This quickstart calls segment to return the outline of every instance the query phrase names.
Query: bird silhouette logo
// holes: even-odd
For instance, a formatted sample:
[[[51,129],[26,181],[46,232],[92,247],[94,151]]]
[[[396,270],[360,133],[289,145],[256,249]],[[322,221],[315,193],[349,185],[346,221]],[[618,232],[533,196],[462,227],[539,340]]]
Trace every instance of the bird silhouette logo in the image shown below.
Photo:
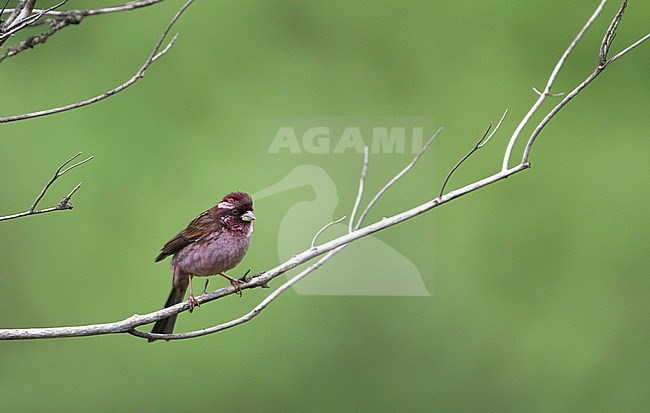
[[[293,286],[294,290],[300,295],[352,295],[375,296],[427,296],[431,295],[423,281],[420,271],[411,260],[383,241],[372,236],[368,236],[348,246],[316,272]],[[303,187],[309,187],[313,194],[312,199],[299,201],[290,206],[280,221],[277,240],[277,252],[280,260],[284,261],[296,253],[309,247],[315,234],[325,225],[336,220],[334,216],[339,200],[335,183],[325,169],[315,165],[300,165],[292,169],[289,173],[274,184],[254,194],[253,197],[258,204],[264,199]],[[329,239],[347,233],[348,225],[341,223],[330,225],[321,237]]]

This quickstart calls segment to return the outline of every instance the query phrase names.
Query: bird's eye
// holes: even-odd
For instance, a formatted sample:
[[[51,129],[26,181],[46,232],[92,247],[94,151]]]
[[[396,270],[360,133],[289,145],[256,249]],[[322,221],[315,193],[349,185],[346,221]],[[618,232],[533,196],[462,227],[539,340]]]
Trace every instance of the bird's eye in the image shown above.
[[[240,214],[240,211],[236,209],[232,209],[231,212],[231,214],[236,216]]]

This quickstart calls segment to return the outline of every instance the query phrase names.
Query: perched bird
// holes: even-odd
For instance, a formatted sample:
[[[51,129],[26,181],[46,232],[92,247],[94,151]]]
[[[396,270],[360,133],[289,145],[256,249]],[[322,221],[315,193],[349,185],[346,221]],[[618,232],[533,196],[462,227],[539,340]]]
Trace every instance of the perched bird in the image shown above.
[[[247,252],[255,218],[251,196],[243,192],[232,192],[224,197],[220,203],[199,215],[189,223],[187,227],[165,244],[155,261],[158,262],[172,254],[171,267],[173,276],[172,289],[164,307],[169,307],[182,302],[189,285],[190,313],[198,303],[192,291],[192,277],[201,276],[220,275],[228,279],[233,286],[239,290],[239,281],[224,273],[238,265]],[[172,334],[177,315],[173,315],[155,323],[151,333]],[[149,343],[156,340],[149,338]]]

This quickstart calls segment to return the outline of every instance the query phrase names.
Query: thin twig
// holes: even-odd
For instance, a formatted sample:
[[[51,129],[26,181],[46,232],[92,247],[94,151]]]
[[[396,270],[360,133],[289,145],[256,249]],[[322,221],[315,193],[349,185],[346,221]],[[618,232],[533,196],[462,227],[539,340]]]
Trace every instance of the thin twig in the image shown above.
[[[475,145],[454,165],[448,173],[445,178],[438,194],[437,198],[441,197],[448,182],[453,174],[462,164],[466,160],[475,152],[482,147],[481,144],[487,136],[489,132],[493,125],[490,122],[490,124],[485,132]]]
[[[52,178],[47,182],[33,202],[30,208],[26,211],[12,215],[0,216],[0,221],[2,221],[19,218],[27,216],[41,214],[55,211],[68,210],[73,208],[73,206],[70,202],[70,200],[75,193],[80,187],[82,183],[77,184],[72,190],[53,207],[51,207],[39,210],[36,209],[39,203],[55,181],[69,171],[93,159],[93,155],[83,160],[67,167],[73,160],[79,157],[82,153],[80,152],[75,155],[63,163],[55,172]]]
[[[348,227],[348,231],[352,232],[354,225],[354,220],[362,198],[364,189],[364,185],[368,166],[369,150],[368,146],[364,146],[364,156],[363,161],[362,168],[359,180],[359,185],[356,199],[354,203],[349,222]]]
[[[81,186],[83,182],[81,182],[75,186],[70,192],[62,201],[65,203],[67,203],[74,194]]]
[[[160,51],[161,46],[169,32],[173,26],[188,7],[192,4],[194,0],[188,0],[178,11],[166,27],[147,59],[134,76],[124,83],[117,87],[105,93],[83,101],[51,109],[24,114],[5,117],[0,118],[0,123],[4,123],[39,117],[53,114],[75,109],[92,104],[105,99],[122,91],[135,83],[144,76],[145,72],[153,62],[168,51],[175,40],[177,36],[174,36],[167,46]]]
[[[4,4],[1,10],[0,11],[0,17],[4,14],[7,9],[7,6],[9,2],[9,0],[5,0]],[[0,27],[2,22],[0,19]]]
[[[346,219],[346,216],[344,216],[340,218],[327,224],[320,229],[314,236],[312,240],[311,247],[313,248],[316,244],[318,238],[325,230],[333,225],[334,225],[341,222]]]
[[[437,198],[440,198],[444,192],[446,186],[448,182],[453,174],[461,165],[463,163],[476,152],[487,144],[499,129],[507,114],[509,110],[506,110],[497,124],[492,133],[489,133],[492,128],[493,124],[491,122],[485,132],[470,151],[465,154],[455,165],[448,173],[444,180],[438,195]]]
[[[356,224],[355,229],[358,229],[363,222],[365,218],[375,204],[383,195],[387,190],[391,187],[404,175],[412,168],[423,154],[433,142],[443,129],[441,126],[429,139],[415,156],[410,163],[391,179],[382,188],[367,205]]]
[[[560,92],[558,93],[548,93],[545,95],[552,97],[560,97],[566,94],[564,92]],[[544,93],[540,91],[535,87],[532,87],[532,88],[537,95],[541,96]]]
[[[615,55],[611,58],[608,60],[607,64],[611,64],[613,62],[617,60],[649,39],[650,39],[650,33],[649,33],[644,36],[623,50]]]

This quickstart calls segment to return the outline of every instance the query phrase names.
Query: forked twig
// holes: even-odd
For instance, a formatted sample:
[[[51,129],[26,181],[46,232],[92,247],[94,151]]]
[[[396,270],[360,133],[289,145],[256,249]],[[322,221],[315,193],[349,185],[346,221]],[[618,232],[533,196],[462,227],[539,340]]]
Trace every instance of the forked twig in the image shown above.
[[[601,0],[597,8],[578,33],[564,52],[557,63],[552,72],[543,91],[538,93],[539,97],[522,119],[512,135],[510,139],[504,154],[501,171],[507,170],[514,146],[520,134],[531,118],[550,94],[551,88],[555,81],[556,77],[571,53],[588,29],[596,19],[602,10],[607,0]]]
[[[470,151],[465,154],[451,169],[446,176],[437,197],[438,200],[443,194],[446,186],[454,172],[470,157],[476,152],[487,144],[498,130],[505,118],[509,110],[506,110],[497,124],[492,133],[489,133],[494,123],[490,123],[488,127],[485,132]]]
[[[33,202],[30,208],[26,211],[20,213],[4,216],[0,216],[0,221],[3,221],[33,215],[56,211],[67,210],[74,208],[70,201],[70,200],[75,193],[80,187],[82,183],[77,184],[74,188],[53,207],[37,210],[36,208],[49,189],[56,180],[71,170],[93,159],[93,155],[72,165],[68,166],[72,161],[79,157],[83,153],[79,152],[59,166],[50,180],[47,182]]]

